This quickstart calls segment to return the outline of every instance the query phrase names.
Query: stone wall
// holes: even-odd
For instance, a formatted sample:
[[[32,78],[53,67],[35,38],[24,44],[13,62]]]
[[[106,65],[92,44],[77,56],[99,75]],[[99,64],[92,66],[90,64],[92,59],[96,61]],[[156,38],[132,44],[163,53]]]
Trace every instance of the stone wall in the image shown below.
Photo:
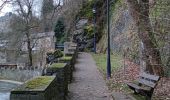
[[[13,69],[0,69],[0,74],[1,78],[12,80],[23,82],[25,82],[25,81],[37,76],[40,76],[42,72],[42,69],[31,70],[27,70]]]
[[[28,83],[29,81],[20,87],[15,90],[11,91],[10,100],[64,100],[63,94],[59,91],[59,84],[58,86],[57,82],[58,84],[57,79],[56,77],[52,77],[54,78],[48,83],[50,84],[45,84],[47,85],[40,87],[42,88],[28,89],[26,85],[28,85]],[[48,76],[51,77],[53,76]],[[37,82],[36,84],[38,84]]]
[[[10,100],[66,100],[66,98],[68,91],[68,85],[71,81],[72,77],[72,75],[78,52],[77,46],[76,48],[75,46],[74,53],[70,55],[71,56],[67,58],[67,57],[61,59],[60,62],[61,63],[54,63],[48,67],[43,72],[43,74],[44,76],[41,76],[39,80],[37,82],[37,78],[31,79],[33,80],[28,81],[24,84],[22,85],[18,88],[12,91],[11,90]],[[46,78],[50,77],[53,79],[51,80],[43,80],[44,77]],[[42,84],[45,84],[43,87]]]

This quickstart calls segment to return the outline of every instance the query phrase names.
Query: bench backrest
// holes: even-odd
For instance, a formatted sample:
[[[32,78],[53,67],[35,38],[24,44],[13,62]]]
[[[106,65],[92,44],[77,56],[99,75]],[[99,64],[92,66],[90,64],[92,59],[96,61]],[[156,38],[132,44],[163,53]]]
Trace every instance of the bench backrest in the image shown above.
[[[157,86],[157,82],[158,82],[160,77],[155,75],[151,75],[146,73],[141,73],[139,74],[139,78],[138,82],[145,85],[150,87],[155,88],[156,84]]]

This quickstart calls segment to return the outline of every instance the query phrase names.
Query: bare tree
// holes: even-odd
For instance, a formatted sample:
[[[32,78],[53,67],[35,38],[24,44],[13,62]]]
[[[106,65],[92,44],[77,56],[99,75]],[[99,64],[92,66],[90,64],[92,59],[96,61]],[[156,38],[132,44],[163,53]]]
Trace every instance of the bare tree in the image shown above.
[[[157,47],[157,44],[154,35],[149,17],[150,2],[149,1],[151,0],[127,0],[127,2],[129,9],[130,12],[139,31],[138,30],[138,35],[142,42],[144,47],[143,52],[143,57],[146,64],[146,71],[147,71],[152,74],[163,75],[164,71],[163,70],[161,59],[160,53]]]
[[[37,19],[35,19],[37,18],[33,16],[33,8],[34,0],[15,0],[13,4],[17,6],[17,9],[16,10],[20,18],[20,23],[19,23],[21,27],[20,28],[20,32],[23,33],[24,33],[27,45],[29,60],[29,65],[30,67],[33,66],[32,50],[33,46],[32,47],[31,33],[33,32],[34,28],[38,27],[39,26],[35,23]]]
[[[70,26],[73,26],[72,23],[75,18],[75,17],[79,11],[82,6],[81,6],[83,2],[83,0],[54,0],[56,1],[50,0],[43,0],[42,13],[43,20],[44,24],[44,26],[47,26],[47,30],[46,29],[46,27],[44,27],[45,31],[52,31],[51,30],[53,29],[54,25],[54,23],[59,19],[57,18],[64,17],[66,20],[67,24],[69,28],[68,29],[69,31]],[[48,9],[49,8],[51,9]]]

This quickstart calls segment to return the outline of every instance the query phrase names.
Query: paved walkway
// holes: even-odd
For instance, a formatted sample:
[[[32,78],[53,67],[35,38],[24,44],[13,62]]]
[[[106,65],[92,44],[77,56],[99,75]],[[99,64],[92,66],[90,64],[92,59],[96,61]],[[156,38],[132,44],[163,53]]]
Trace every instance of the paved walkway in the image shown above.
[[[79,53],[78,57],[77,62],[75,65],[75,71],[73,76],[74,80],[73,81],[69,86],[69,91],[68,100],[112,100],[110,96],[109,98],[109,93],[107,89],[106,84],[102,76],[97,69],[97,67],[92,57],[89,53]]]

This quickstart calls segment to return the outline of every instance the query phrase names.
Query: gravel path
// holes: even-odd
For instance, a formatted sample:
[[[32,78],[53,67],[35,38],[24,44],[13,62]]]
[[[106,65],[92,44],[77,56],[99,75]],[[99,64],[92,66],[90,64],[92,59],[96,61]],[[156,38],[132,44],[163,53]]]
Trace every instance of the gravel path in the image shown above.
[[[75,71],[73,76],[74,80],[73,81],[69,86],[69,91],[68,100],[112,100],[110,96],[109,97],[109,92],[108,92],[106,84],[102,76],[97,69],[97,67],[92,57],[89,53],[79,53],[78,57],[77,62],[75,65]]]

